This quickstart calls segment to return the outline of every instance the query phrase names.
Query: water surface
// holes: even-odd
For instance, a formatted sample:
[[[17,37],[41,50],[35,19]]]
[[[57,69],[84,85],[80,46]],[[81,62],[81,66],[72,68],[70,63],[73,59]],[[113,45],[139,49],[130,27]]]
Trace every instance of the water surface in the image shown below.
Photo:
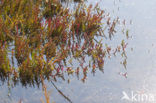
[[[126,19],[126,23],[129,28],[132,38],[126,41],[128,44],[128,48],[126,49],[127,53],[127,70],[124,69],[123,65],[120,64],[120,57],[116,57],[106,60],[104,68],[104,73],[97,71],[94,77],[90,72],[88,75],[87,82],[83,83],[75,77],[71,79],[70,83],[68,85],[67,81],[63,81],[59,80],[56,84],[59,89],[67,96],[71,99],[73,103],[132,103],[132,101],[122,100],[121,99],[123,95],[122,92],[125,91],[130,97],[132,91],[139,94],[151,94],[156,95],[156,79],[155,81],[156,75],[156,35],[156,19],[155,21],[156,15],[156,0],[100,0],[100,7],[110,12],[112,16],[119,16],[120,19]],[[7,98],[8,90],[4,85],[0,87],[0,101],[8,103],[17,103],[21,98],[24,103],[39,103],[41,98],[45,99],[42,92],[42,89],[34,88],[23,88],[19,85],[11,90],[11,98]],[[51,92],[51,100],[57,103],[68,103],[68,101],[58,93],[51,83],[48,83],[48,88]],[[124,76],[119,75],[119,72],[128,73],[128,78],[122,77]],[[99,1],[93,0],[88,2],[94,4]],[[147,103],[147,101],[138,101],[135,103]],[[128,25],[130,20],[132,20],[132,25]],[[119,37],[113,37],[116,38],[121,38]],[[153,101],[149,103],[154,103]],[[130,49],[133,48],[133,51]]]

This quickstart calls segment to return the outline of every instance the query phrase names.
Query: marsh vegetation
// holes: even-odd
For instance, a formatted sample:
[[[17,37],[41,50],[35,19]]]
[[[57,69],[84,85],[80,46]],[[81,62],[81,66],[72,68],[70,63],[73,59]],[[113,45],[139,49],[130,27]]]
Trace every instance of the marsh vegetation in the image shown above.
[[[38,87],[42,85],[44,89],[46,91],[46,88],[44,84],[44,80],[48,80],[50,82],[57,82],[57,78],[71,82],[66,78],[70,75],[75,76],[83,82],[85,82],[87,77],[87,73],[91,73],[94,75],[96,71],[104,72],[104,64],[106,60],[120,53],[123,59],[121,62],[126,69],[127,59],[125,50],[128,43],[127,44],[125,40],[129,38],[129,30],[122,27],[118,25],[125,25],[125,20],[122,20],[118,17],[114,18],[110,16],[109,12],[101,9],[98,5],[98,3],[95,5],[86,5],[86,1],[82,1],[76,0],[72,1],[44,0],[1,0],[0,3],[0,77],[1,83],[7,82],[8,86],[14,87],[20,83],[23,87],[32,86],[30,87],[38,86]],[[117,33],[119,29],[124,37],[117,46],[111,47],[106,41],[110,42]],[[74,6],[70,6],[68,5],[74,2]],[[45,96],[47,93],[45,92]]]

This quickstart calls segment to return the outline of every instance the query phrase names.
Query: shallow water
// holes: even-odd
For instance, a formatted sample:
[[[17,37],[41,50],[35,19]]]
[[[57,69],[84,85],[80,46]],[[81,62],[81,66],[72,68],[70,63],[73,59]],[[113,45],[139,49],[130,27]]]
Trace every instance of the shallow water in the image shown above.
[[[155,30],[156,24],[156,12],[155,14],[156,8],[156,0],[115,0],[101,0],[100,3],[100,7],[109,11],[112,15],[117,16],[121,19],[126,19],[126,21],[132,20],[133,24],[129,26],[130,34],[133,38],[128,40],[127,56],[128,57],[127,62],[127,71],[120,63],[120,57],[113,58],[109,60],[109,58],[105,63],[104,69],[104,73],[97,71],[94,77],[91,73],[88,73],[88,77],[86,82],[82,84],[81,80],[77,80],[76,78],[71,79],[69,84],[66,82],[61,80],[55,83],[60,90],[67,96],[71,99],[73,103],[132,103],[133,101],[137,103],[155,103],[154,101],[152,102],[149,100],[140,100],[142,95],[147,95],[149,99],[149,94],[150,94],[156,97],[156,82],[155,77],[156,79],[156,59],[155,61],[156,55],[156,28]],[[12,98],[7,98],[8,90],[4,85],[0,87],[0,99],[1,103],[5,102],[8,103],[17,103],[21,98],[24,103],[39,103],[41,98],[45,99],[44,98],[43,94],[41,89],[35,88],[23,88],[19,85],[14,88],[12,88],[10,96]],[[51,83],[48,83],[48,88],[51,92],[51,100],[57,103],[68,103],[68,101],[58,93]],[[130,98],[130,100],[121,100],[122,96],[124,91]],[[119,72],[128,72],[128,78],[122,77],[124,76],[119,75]],[[132,92],[137,95],[135,100],[131,98],[132,96]],[[94,4],[98,1],[89,1]],[[130,49],[133,48],[133,51]]]

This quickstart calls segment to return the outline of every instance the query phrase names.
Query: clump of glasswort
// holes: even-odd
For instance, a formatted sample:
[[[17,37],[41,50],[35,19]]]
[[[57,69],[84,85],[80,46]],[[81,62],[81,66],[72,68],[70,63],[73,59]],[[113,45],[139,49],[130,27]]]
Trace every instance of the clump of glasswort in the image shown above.
[[[113,50],[109,45],[103,45],[102,41],[99,40],[99,38],[105,40],[108,36],[110,40],[116,32],[116,25],[121,22],[117,19],[112,20],[107,13],[99,8],[98,4],[93,7],[92,5],[86,6],[84,2],[78,2],[76,5],[74,10],[70,9],[64,5],[62,5],[61,1],[47,0],[1,0],[0,3],[0,78],[3,82],[7,80],[9,81],[12,80],[15,86],[19,82],[24,86],[30,85],[31,86],[38,85],[42,82],[41,77],[44,79],[57,81],[57,77],[65,80],[64,75],[66,72],[69,76],[75,72],[79,79],[79,75],[80,71],[84,73],[81,74],[83,75],[82,80],[84,82],[87,76],[87,71],[91,68],[94,74],[97,68],[103,72],[104,61],[106,57],[110,57]],[[127,44],[123,40],[120,46],[118,46],[113,53],[114,55],[118,52],[122,52],[123,56],[126,57],[125,50]],[[78,62],[74,66],[79,63],[75,70],[72,63],[76,61]],[[125,66],[126,68],[126,61],[124,61]],[[126,36],[128,36],[128,32],[126,32]]]

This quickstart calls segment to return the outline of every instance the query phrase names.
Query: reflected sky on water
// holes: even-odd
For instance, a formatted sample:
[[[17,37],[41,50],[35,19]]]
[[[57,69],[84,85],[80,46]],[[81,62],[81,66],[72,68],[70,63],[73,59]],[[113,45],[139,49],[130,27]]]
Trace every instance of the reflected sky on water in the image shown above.
[[[146,94],[150,93],[156,95],[156,74],[156,28],[155,30],[156,24],[156,12],[155,14],[156,8],[156,0],[114,0],[101,0],[99,4],[101,8],[106,9],[110,12],[112,16],[119,16],[120,19],[125,19],[129,22],[131,19],[133,24],[129,26],[130,34],[133,38],[128,40],[128,48],[126,49],[128,58],[127,61],[127,70],[124,69],[123,65],[120,64],[120,57],[115,57],[105,62],[104,73],[97,71],[94,77],[91,73],[88,73],[88,77],[86,82],[82,84],[81,80],[77,80],[77,78],[72,78],[69,84],[65,81],[59,81],[55,83],[59,89],[75,103],[132,103],[131,101],[121,100],[122,96],[123,96],[122,92],[125,91],[129,96],[132,90],[137,93],[146,93]],[[30,88],[24,89],[20,85],[12,89],[11,96],[12,103],[16,103],[21,99],[26,103],[36,103],[40,102],[40,98],[44,98],[43,93],[41,89],[34,88]],[[68,103],[68,101],[63,98],[56,90],[50,82],[47,89],[51,91],[51,100],[57,103]],[[0,87],[1,90],[0,95],[0,100],[5,101],[7,103],[11,102],[7,96],[7,91],[5,85]],[[123,76],[119,75],[119,72],[128,72],[128,78],[124,78]],[[94,4],[98,1],[93,0],[89,2]],[[145,103],[148,101],[138,102],[139,103]],[[130,49],[133,48],[133,51]],[[149,102],[152,103],[154,102]]]

